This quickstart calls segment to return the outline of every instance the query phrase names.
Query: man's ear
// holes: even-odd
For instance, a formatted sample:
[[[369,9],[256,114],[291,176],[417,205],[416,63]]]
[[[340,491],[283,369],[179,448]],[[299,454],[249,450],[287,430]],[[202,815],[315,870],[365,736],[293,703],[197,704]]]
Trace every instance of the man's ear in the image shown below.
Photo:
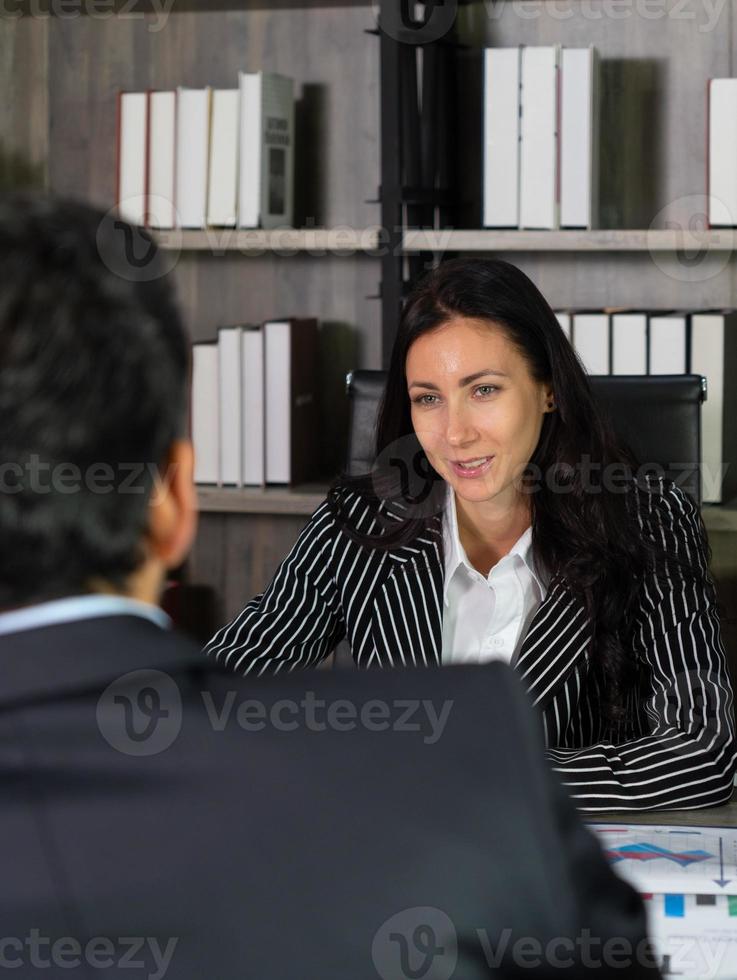
[[[197,497],[193,479],[194,457],[192,443],[187,440],[178,440],[173,443],[166,459],[157,473],[149,504],[148,541],[151,557],[157,560],[167,569],[177,568],[188,555],[196,532],[197,522]]]

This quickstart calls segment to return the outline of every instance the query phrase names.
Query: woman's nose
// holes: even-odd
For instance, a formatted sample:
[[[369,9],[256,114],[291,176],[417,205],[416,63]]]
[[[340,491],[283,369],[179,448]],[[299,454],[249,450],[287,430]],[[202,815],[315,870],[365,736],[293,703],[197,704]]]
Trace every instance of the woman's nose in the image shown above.
[[[458,407],[450,407],[448,410],[446,430],[446,439],[449,445],[456,446],[465,445],[474,441],[478,434],[468,411],[465,407],[460,406]]]

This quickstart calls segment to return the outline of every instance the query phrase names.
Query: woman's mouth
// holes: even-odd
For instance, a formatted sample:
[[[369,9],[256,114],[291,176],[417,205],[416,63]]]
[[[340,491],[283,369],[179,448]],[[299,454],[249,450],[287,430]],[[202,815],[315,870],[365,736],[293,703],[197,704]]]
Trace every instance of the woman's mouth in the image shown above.
[[[463,478],[474,478],[480,476],[488,470],[494,458],[493,456],[480,457],[472,458],[462,461],[449,460],[449,462],[455,474]]]

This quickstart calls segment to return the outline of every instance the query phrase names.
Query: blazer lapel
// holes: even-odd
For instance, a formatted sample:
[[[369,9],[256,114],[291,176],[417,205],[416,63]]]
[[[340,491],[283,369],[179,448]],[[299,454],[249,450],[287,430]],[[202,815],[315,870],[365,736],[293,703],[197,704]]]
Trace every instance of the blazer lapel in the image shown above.
[[[389,571],[377,588],[373,606],[371,628],[378,664],[385,666],[432,666],[441,664],[443,567],[437,528],[431,528],[410,545],[390,551],[388,555]]]
[[[520,675],[534,703],[543,709],[554,696],[581,658],[585,657],[592,635],[592,622],[586,611],[584,601],[569,589],[561,576],[556,576],[551,583],[545,598],[533,618],[519,651],[514,667]]]

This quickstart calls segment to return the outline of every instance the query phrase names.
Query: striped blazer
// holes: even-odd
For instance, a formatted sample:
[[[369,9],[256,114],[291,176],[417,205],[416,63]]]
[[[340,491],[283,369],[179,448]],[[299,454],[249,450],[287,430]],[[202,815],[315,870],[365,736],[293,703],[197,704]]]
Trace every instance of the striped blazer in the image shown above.
[[[637,511],[641,528],[698,560],[710,588],[696,588],[669,577],[665,590],[656,576],[642,584],[633,651],[637,679],[629,691],[625,719],[612,726],[602,717],[600,689],[590,665],[593,627],[582,600],[569,589],[561,576],[554,577],[524,636],[514,666],[542,717],[549,759],[582,810],[635,810],[708,807],[730,799],[737,760],[732,693],[697,508],[678,486],[660,476]],[[439,665],[441,661],[443,592],[442,516],[410,544],[390,551],[373,550],[353,542],[341,531],[326,500],[318,507],[266,590],[249,601],[239,615],[213,637],[204,650],[235,672],[261,674],[314,666],[346,637],[358,667]],[[342,503],[357,531],[375,534],[381,529],[374,509],[355,491],[342,489]]]

